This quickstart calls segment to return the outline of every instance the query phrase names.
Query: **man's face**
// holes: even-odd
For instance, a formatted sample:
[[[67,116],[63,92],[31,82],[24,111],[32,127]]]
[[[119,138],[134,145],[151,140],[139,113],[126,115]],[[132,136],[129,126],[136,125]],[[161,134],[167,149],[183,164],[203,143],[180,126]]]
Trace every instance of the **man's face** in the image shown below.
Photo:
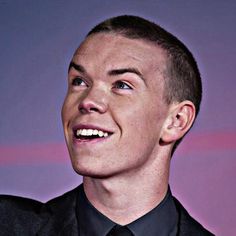
[[[98,177],[102,178],[126,173],[135,173],[142,168],[147,167],[152,164],[158,154],[160,146],[159,142],[163,125],[168,113],[168,107],[165,103],[163,97],[164,78],[163,73],[165,71],[166,59],[164,51],[160,48],[143,40],[129,39],[119,35],[112,34],[98,33],[87,38],[76,51],[72,59],[72,63],[69,70],[68,82],[69,86],[62,110],[62,117],[65,136],[73,167],[79,173],[86,176]]]

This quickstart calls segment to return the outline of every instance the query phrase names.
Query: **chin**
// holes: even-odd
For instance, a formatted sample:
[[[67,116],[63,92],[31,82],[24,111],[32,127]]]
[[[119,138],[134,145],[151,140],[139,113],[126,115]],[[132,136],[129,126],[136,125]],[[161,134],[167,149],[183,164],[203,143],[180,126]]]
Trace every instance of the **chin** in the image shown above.
[[[75,172],[80,175],[85,177],[98,178],[100,178],[99,179],[108,177],[112,174],[106,173],[104,172],[104,168],[99,168],[98,166],[94,166],[88,163],[77,163],[79,162],[73,163],[72,161],[72,166]]]
[[[105,168],[102,166],[95,166],[87,164],[85,165],[86,164],[73,163],[72,165],[75,172],[80,175],[84,177],[88,177],[96,179],[107,179],[111,178],[115,176],[117,176],[123,172],[119,170],[117,170]]]
[[[106,179],[114,175],[107,173],[102,172],[104,173],[99,173],[101,172],[86,169],[86,170],[79,168],[74,168],[74,171],[78,174],[84,177],[88,177],[96,179]]]

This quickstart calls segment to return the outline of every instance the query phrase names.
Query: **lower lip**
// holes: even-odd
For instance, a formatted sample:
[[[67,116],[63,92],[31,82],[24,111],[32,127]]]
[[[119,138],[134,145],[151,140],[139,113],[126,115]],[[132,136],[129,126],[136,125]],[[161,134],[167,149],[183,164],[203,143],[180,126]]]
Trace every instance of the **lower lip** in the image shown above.
[[[110,136],[106,137],[99,138],[89,139],[80,139],[73,137],[73,143],[77,145],[86,144],[94,144],[102,142],[107,140]]]

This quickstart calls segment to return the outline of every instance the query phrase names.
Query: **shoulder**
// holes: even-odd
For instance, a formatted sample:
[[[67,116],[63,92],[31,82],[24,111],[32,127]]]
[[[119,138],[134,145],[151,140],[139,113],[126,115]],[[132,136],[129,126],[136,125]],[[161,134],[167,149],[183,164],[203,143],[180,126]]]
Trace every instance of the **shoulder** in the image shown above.
[[[43,220],[40,216],[40,213],[43,205],[41,202],[34,200],[21,197],[12,196],[6,195],[0,195],[0,230],[3,235],[20,235],[22,232],[26,235],[33,235],[35,231],[37,231],[38,227],[42,224]]]
[[[75,206],[76,202],[76,197],[78,192],[81,187],[82,186],[79,186],[74,189],[65,193],[62,195],[52,199],[45,203],[45,206],[51,210],[53,212],[58,212],[64,209],[64,208],[69,206],[73,208]]]
[[[43,224],[39,231],[37,235],[72,235],[76,235],[78,234],[78,230],[76,213],[77,195],[80,188],[80,186],[64,194],[45,203],[43,209],[44,214],[46,213],[48,217],[45,224]]]
[[[179,234],[177,235],[184,236],[212,236],[214,235],[207,230],[198,222],[193,218],[191,217],[187,211],[182,205],[175,197],[174,200],[177,210],[179,214]]]
[[[40,202],[35,200],[21,197],[5,195],[0,195],[0,230],[3,235],[35,235],[43,229],[49,225],[57,223],[61,228],[65,222],[63,222],[73,210],[76,200],[76,194],[77,190],[75,189],[71,191],[64,194],[45,203]]]

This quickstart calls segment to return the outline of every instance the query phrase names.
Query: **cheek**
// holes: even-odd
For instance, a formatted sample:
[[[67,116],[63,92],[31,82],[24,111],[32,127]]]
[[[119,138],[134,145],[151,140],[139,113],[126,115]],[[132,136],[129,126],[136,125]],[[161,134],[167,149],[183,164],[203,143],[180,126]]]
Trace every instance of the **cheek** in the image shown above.
[[[62,104],[61,115],[63,126],[64,124],[67,120],[68,113],[67,109],[68,111],[67,104],[66,100],[65,98],[63,105]]]
[[[71,97],[67,95],[65,99],[62,107],[61,114],[63,125],[66,122],[68,122],[72,115],[75,108],[75,106],[73,104]]]
[[[126,121],[131,126],[137,130],[142,130],[145,134],[146,132],[147,131],[154,131],[157,129],[159,129],[163,122],[165,118],[166,112],[166,108],[165,110],[162,104],[161,104],[157,101],[151,100],[147,100],[149,101],[143,101],[143,103],[136,106],[132,105],[131,104],[130,109],[127,109],[127,111],[123,113],[125,117]]]
[[[165,119],[166,111],[158,102],[156,103],[153,102],[152,104],[148,103],[144,104],[141,106],[129,111],[126,115],[126,120],[123,120],[124,127],[123,131],[128,140],[133,140],[130,144],[136,151],[141,153],[145,151],[145,149],[149,151],[156,146],[159,142],[162,127]]]

